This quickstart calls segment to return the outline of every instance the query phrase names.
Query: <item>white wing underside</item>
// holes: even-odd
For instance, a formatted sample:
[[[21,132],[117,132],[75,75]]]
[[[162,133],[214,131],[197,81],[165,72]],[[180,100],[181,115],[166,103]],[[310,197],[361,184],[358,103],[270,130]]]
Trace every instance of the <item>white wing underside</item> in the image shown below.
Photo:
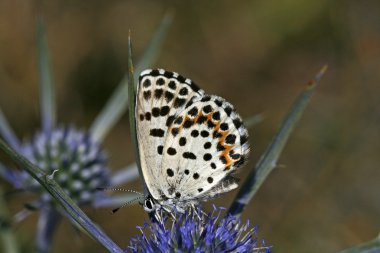
[[[183,207],[201,200],[205,200],[213,197],[218,194],[237,188],[237,181],[230,174],[238,168],[245,161],[249,151],[247,131],[243,125],[241,119],[234,109],[232,105],[220,97],[206,94],[191,81],[175,73],[162,70],[146,70],[141,73],[137,92],[136,109],[137,133],[139,145],[140,159],[144,180],[152,197],[161,205],[176,205]]]

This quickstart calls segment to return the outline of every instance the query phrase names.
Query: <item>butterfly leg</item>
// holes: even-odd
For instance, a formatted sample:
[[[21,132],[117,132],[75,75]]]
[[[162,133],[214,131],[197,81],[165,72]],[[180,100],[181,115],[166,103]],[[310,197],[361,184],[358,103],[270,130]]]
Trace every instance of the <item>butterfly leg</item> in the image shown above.
[[[155,219],[160,223],[162,223],[162,210],[160,209],[161,210],[156,210],[154,214]]]
[[[175,220],[176,222],[176,218],[174,214],[173,215],[173,211],[168,208],[164,207],[161,208],[163,209],[170,215],[174,222]]]
[[[202,220],[200,216],[197,211],[195,206],[193,202],[190,206],[193,213],[195,213],[199,220],[201,221]],[[203,215],[203,211],[201,209],[201,211]]]

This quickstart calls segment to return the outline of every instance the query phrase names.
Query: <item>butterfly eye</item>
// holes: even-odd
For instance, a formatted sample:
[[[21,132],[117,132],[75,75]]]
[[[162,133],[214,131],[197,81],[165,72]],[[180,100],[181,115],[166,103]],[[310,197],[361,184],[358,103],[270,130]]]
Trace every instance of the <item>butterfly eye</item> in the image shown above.
[[[153,211],[154,209],[154,205],[152,199],[148,198],[147,198],[144,203],[144,209],[149,212]]]

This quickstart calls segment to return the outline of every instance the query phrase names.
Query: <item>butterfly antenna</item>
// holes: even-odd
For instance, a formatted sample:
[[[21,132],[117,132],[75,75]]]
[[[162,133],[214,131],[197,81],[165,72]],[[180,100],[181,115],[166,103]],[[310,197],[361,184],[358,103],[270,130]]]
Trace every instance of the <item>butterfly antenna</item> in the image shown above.
[[[144,195],[143,193],[128,189],[118,188],[107,188],[97,187],[99,188],[95,188],[99,191],[114,191],[129,192],[141,195],[141,196],[145,196]]]
[[[144,197],[138,197],[136,198],[131,200],[116,208],[112,210],[112,214],[116,213],[117,211],[124,207],[133,203],[138,200],[144,199]]]

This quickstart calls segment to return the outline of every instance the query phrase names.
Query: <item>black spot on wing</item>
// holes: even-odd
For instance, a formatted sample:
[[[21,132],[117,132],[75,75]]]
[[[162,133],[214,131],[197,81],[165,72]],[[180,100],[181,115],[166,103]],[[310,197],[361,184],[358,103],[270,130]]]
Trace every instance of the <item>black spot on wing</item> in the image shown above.
[[[181,83],[185,83],[186,77],[185,79],[182,75],[178,75],[177,80]]]
[[[228,124],[224,122],[225,123],[221,123],[220,125],[220,129],[223,131],[227,131],[228,129]]]
[[[190,86],[191,87],[193,91],[197,92],[201,89],[198,87],[198,85],[191,81]]]
[[[154,137],[163,137],[165,133],[164,130],[163,130],[159,128],[155,128],[150,130],[150,135]]]
[[[193,136],[194,138],[199,136],[199,131],[197,130],[192,130],[191,134],[192,138]]]
[[[226,148],[222,145],[219,143],[217,145],[217,151],[224,151]]]
[[[175,108],[179,108],[179,107],[183,106],[186,101],[186,99],[177,97],[174,102],[174,106]]]
[[[209,136],[209,132],[205,130],[202,130],[201,132],[201,136],[205,138]]]
[[[186,138],[187,137],[181,137],[179,140],[179,145],[181,146],[185,146],[187,141]]]
[[[194,95],[187,103],[185,106],[185,108],[187,108],[191,106],[194,102],[194,100],[192,100],[196,97]]]
[[[215,124],[211,121],[207,121],[207,124],[208,128],[212,129],[215,128]]]
[[[220,112],[218,111],[214,113],[213,114],[212,116],[213,120],[218,121],[220,120]]]
[[[166,122],[166,126],[169,127],[173,122],[175,118],[175,117],[176,116],[172,115],[168,117]]]
[[[180,89],[179,94],[183,96],[186,96],[188,93],[188,89],[185,87],[184,87]]]
[[[173,177],[174,175],[174,171],[172,169],[168,168],[167,170],[167,174],[169,177]]]
[[[236,153],[235,154],[231,154],[230,157],[235,160],[239,159],[241,156],[240,154]]]
[[[177,152],[175,148],[171,147],[170,146],[167,150],[167,153],[172,156],[176,154]]]
[[[223,102],[218,99],[217,99],[214,101],[217,106],[222,107],[223,103]]]
[[[156,85],[159,86],[163,86],[165,84],[165,80],[162,78],[158,78],[156,82]]]
[[[229,136],[228,134],[225,140],[225,143],[230,144],[235,144],[236,137],[237,136],[233,134],[229,134]]]
[[[194,122],[190,120],[186,120],[183,125],[184,128],[190,128],[193,124]]]
[[[198,114],[198,110],[197,107],[194,107],[188,111],[188,114],[194,117]]]
[[[169,112],[170,111],[170,107],[168,106],[163,106],[160,111],[160,116],[166,116]]]
[[[163,93],[163,89],[156,89],[154,92],[154,96],[157,100],[160,99]]]
[[[212,110],[212,109],[211,105],[208,105],[203,107],[203,112],[206,114],[210,113]]]
[[[211,144],[212,146],[211,142],[206,142],[204,145],[204,149],[208,149],[211,148]]]
[[[147,88],[152,85],[151,84],[151,83],[150,79],[146,78],[148,79],[145,79],[143,83],[143,87]]]
[[[199,116],[197,120],[197,124],[203,124],[207,119],[208,118],[202,115],[200,116]]]
[[[145,100],[149,100],[151,97],[151,92],[152,91],[148,90],[143,92],[143,96]]]
[[[178,135],[179,131],[179,128],[172,128],[171,132],[173,136],[174,136]]]
[[[174,73],[169,71],[165,71],[163,75],[167,78],[172,78],[174,74]]]
[[[175,81],[170,81],[168,85],[169,88],[175,90],[176,89],[176,85]]]
[[[196,160],[194,159],[196,159],[196,155],[194,153],[190,152],[184,152],[183,154],[183,158],[188,159]]]
[[[213,138],[218,138],[222,137],[222,134],[220,133],[216,130],[214,130],[213,134]]]
[[[183,122],[183,118],[184,117],[180,116],[174,120],[174,123],[179,125],[180,124]]]
[[[219,160],[220,158],[220,160],[223,164],[227,164],[227,161],[225,157],[224,156],[220,156]]]
[[[241,138],[240,139],[241,145],[245,144],[248,140],[248,135],[243,135],[239,137]]]
[[[154,117],[158,117],[160,113],[160,109],[157,107],[153,107],[152,110],[152,116]]]
[[[230,116],[233,110],[232,107],[228,106],[227,105],[224,109],[225,113],[226,111],[227,116]]]
[[[168,103],[174,98],[174,94],[172,92],[168,91],[166,91],[165,94],[165,98],[167,103]]]
[[[151,113],[150,112],[146,112],[145,115],[145,119],[148,121],[152,120],[151,119]]]
[[[203,157],[204,160],[207,161],[211,160],[212,159],[212,155],[210,153],[206,153]]]
[[[207,95],[206,94],[203,98],[202,96],[201,102],[207,102],[211,100],[211,96]]]
[[[238,118],[237,118],[233,120],[234,126],[235,124],[236,129],[239,129],[242,125],[242,121]]]
[[[157,69],[155,69],[151,71],[150,74],[150,75],[155,77],[159,75],[160,75],[159,70]]]
[[[238,167],[242,165],[243,163],[244,165],[245,160],[244,156],[241,156],[240,160],[237,161],[233,163],[233,166]]]

